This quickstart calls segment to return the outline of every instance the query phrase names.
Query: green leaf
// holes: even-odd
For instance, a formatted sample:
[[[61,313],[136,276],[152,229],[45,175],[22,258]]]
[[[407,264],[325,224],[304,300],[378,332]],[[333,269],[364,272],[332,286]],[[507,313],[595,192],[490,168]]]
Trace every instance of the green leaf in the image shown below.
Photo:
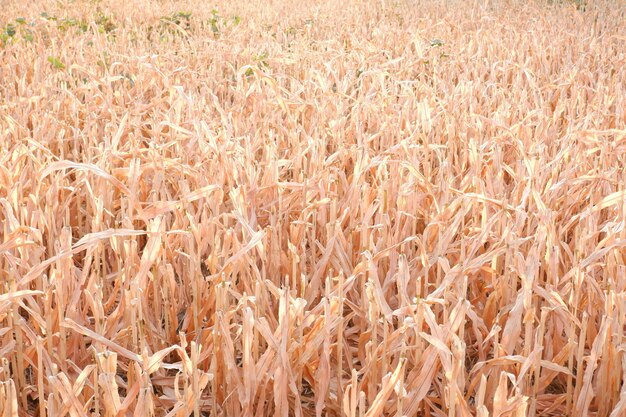
[[[57,19],[57,17],[56,16],[52,16],[50,15],[46,12],[43,12],[39,15],[43,18],[47,20],[51,20],[56,21]]]
[[[16,27],[12,24],[7,24],[5,29],[5,33],[10,37],[13,37],[16,33]]]
[[[109,33],[116,29],[116,25],[111,17],[106,15],[99,11],[96,16],[95,22],[98,26],[98,31],[101,33]]]
[[[22,17],[19,17],[15,19],[16,22],[21,25],[26,24],[26,19]]]
[[[184,11],[184,12],[182,11],[177,13],[173,16],[181,18],[188,20],[191,18],[192,14],[192,12]]]
[[[52,65],[55,69],[65,69],[65,65],[57,58],[49,55],[48,60]]]

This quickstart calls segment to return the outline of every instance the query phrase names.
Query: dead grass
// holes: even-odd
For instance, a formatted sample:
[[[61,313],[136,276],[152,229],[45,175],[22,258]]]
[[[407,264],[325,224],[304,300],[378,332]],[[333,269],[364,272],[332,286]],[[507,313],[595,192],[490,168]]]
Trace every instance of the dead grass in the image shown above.
[[[166,1],[2,1],[0,65],[0,416],[368,416],[626,416],[626,373],[626,5],[623,0],[593,2],[583,11],[566,2],[360,0],[169,2]]]

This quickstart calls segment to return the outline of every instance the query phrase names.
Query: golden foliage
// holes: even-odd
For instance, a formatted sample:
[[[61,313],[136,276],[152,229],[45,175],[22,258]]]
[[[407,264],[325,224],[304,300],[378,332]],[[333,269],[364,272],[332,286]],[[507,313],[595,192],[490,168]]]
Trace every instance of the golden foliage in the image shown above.
[[[442,1],[438,0],[214,2],[9,0],[0,9],[0,416],[367,416],[626,416],[626,217],[626,8],[623,1],[597,1],[580,10],[570,5],[508,0]]]

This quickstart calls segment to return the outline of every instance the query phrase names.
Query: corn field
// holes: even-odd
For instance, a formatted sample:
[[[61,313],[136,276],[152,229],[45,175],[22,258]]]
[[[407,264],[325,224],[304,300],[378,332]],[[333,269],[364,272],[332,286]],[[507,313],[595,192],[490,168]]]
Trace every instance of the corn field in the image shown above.
[[[589,2],[534,0],[315,0],[309,1],[3,0],[0,10],[0,417],[126,416],[427,417],[626,416],[626,1],[619,0]]]

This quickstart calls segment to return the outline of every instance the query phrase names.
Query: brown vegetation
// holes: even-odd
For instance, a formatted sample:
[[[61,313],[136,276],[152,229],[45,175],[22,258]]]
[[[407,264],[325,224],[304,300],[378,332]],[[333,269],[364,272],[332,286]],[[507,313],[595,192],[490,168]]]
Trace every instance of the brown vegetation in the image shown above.
[[[420,0],[218,1],[3,1],[0,13],[0,416],[366,416],[626,416],[626,328],[626,8],[623,0],[593,2],[581,10],[566,2],[497,0],[455,1]]]

